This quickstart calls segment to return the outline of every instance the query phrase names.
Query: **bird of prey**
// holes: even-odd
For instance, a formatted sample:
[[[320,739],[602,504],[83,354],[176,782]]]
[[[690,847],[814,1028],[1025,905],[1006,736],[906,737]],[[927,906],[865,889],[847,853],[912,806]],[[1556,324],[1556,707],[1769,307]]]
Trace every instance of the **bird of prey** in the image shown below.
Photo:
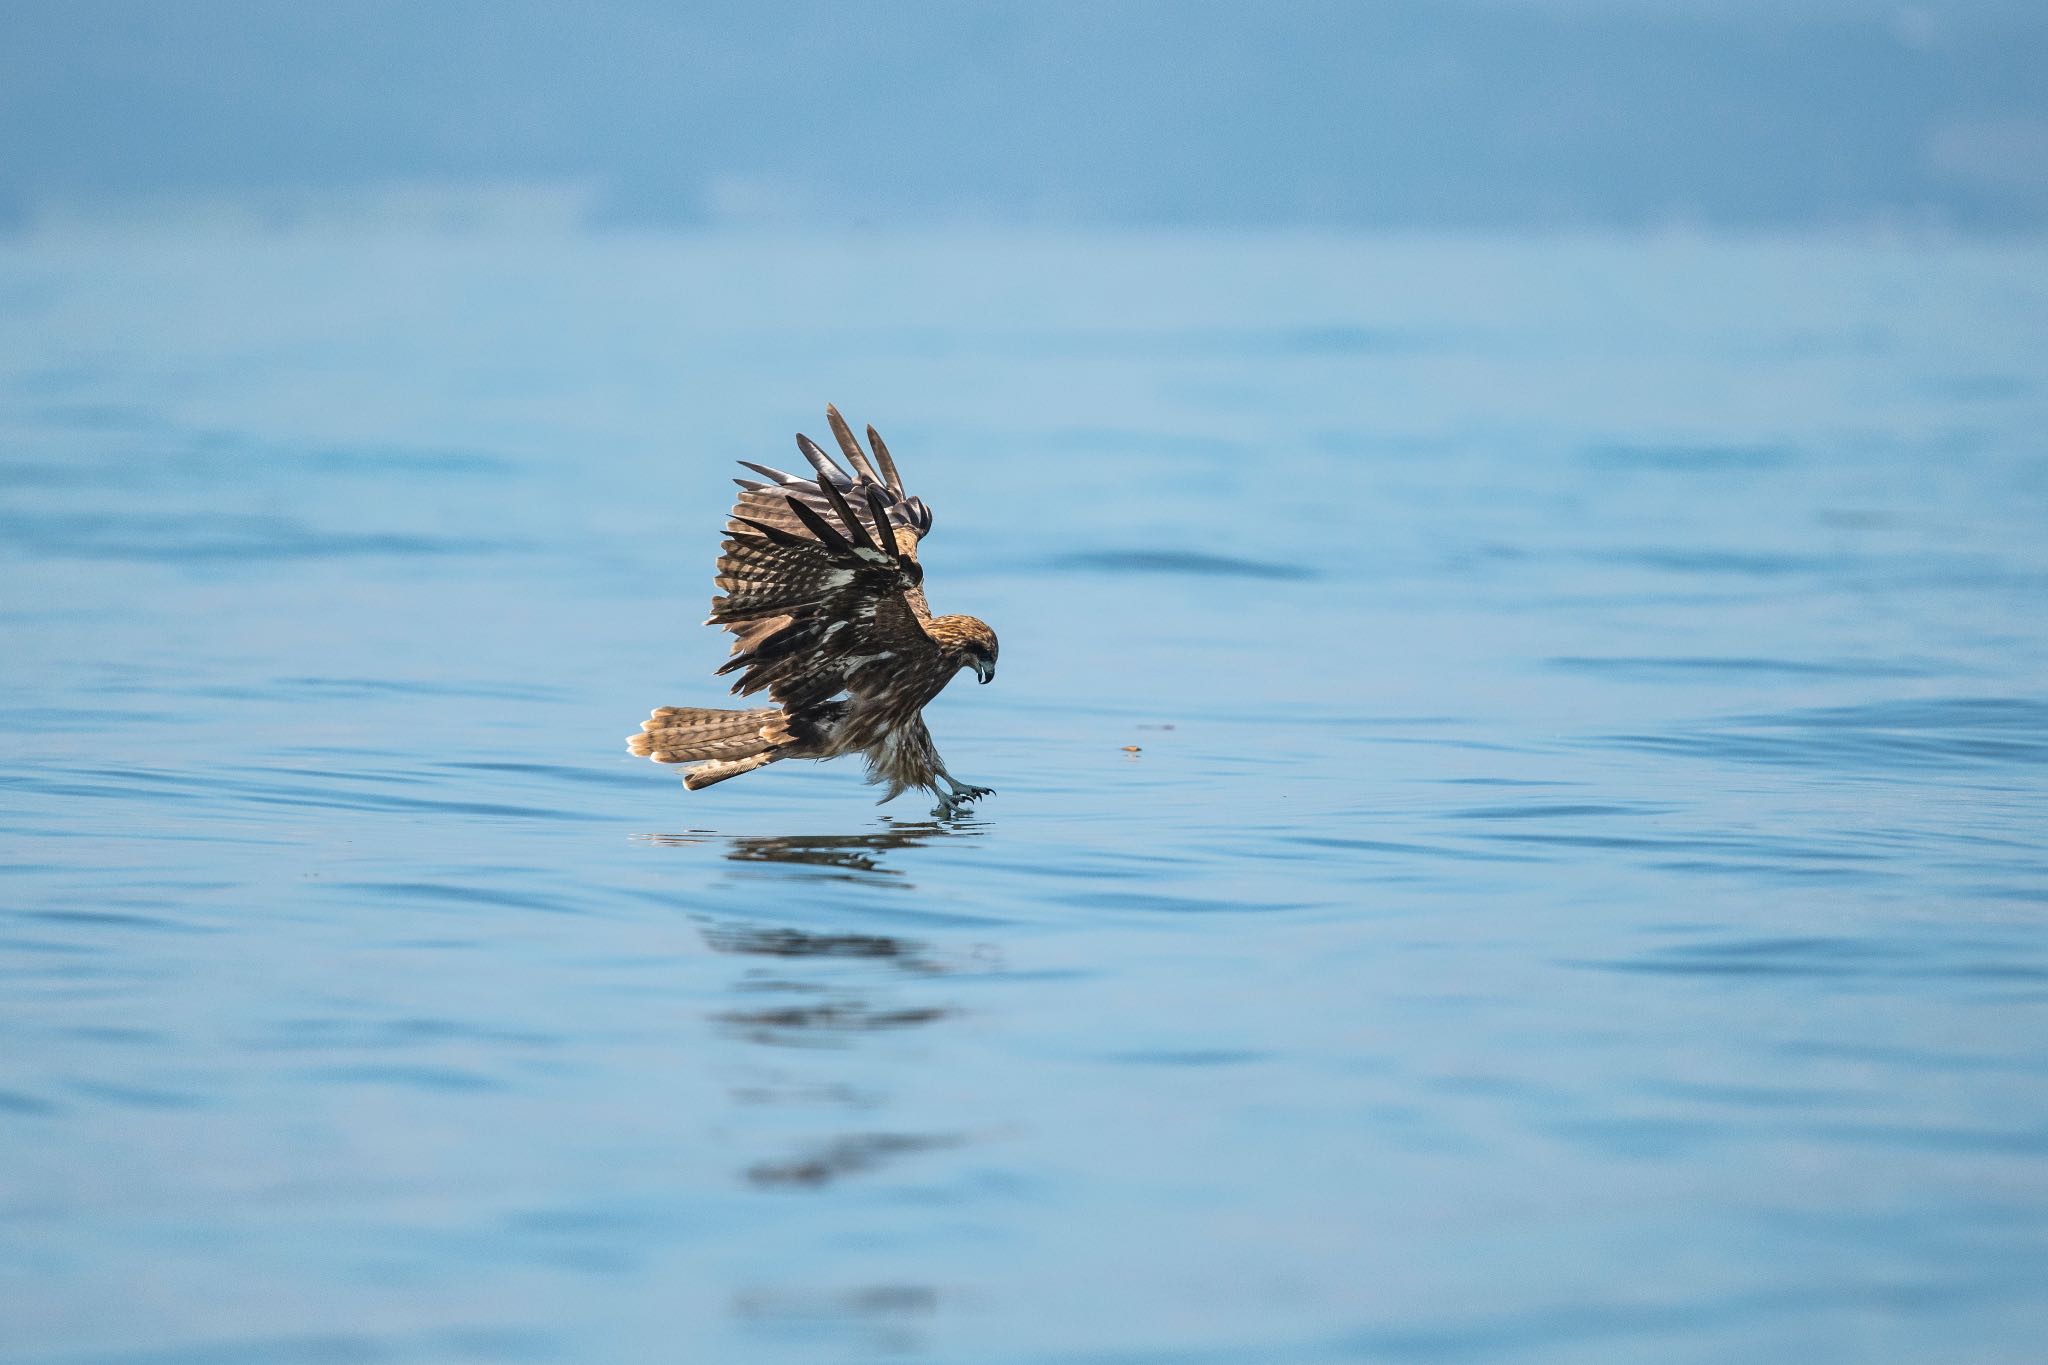
[[[930,791],[939,801],[934,814],[948,817],[993,790],[957,782],[947,770],[919,713],[959,671],[970,668],[984,685],[995,675],[998,641],[990,626],[969,615],[931,616],[916,547],[933,523],[923,500],[908,494],[887,446],[872,426],[866,428],[872,460],[834,406],[826,414],[851,473],[805,435],[795,439],[815,474],[809,479],[741,460],[764,480],[736,479],[742,491],[727,523],[708,623],[721,625],[736,637],[718,675],[738,673],[733,694],[767,693],[775,705],[741,710],[661,706],[627,742],[629,751],[661,763],[696,763],[683,774],[686,787],[694,791],[785,759],[823,759],[856,752],[864,757],[870,783],[887,784],[886,802],[912,787]]]

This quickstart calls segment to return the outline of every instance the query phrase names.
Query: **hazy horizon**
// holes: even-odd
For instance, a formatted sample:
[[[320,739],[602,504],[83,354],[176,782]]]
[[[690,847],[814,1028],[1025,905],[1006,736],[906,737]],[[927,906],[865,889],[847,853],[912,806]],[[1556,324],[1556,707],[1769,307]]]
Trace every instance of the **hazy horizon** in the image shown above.
[[[0,226],[189,213],[194,205],[237,206],[260,217],[533,213],[585,225],[828,228],[948,225],[1491,231],[1902,228],[2014,234],[2048,227],[2048,16],[2017,4],[1652,7],[1628,3],[1286,4],[1253,8],[1155,3],[940,6],[700,6],[685,14],[638,3],[401,6],[378,1],[335,13],[224,0],[168,8],[101,3],[6,6],[12,41],[0,56]]]

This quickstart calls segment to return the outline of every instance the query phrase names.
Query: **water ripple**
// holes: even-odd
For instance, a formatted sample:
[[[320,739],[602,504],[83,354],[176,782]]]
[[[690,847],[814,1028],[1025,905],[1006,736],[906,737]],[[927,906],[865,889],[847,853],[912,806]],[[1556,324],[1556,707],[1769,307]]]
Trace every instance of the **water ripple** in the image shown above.
[[[1732,717],[1707,727],[1656,734],[1611,735],[1604,742],[1619,748],[1749,763],[1870,771],[2010,765],[2036,766],[2048,761],[2048,704],[2032,698],[1994,697],[1893,701]]]
[[[1306,566],[1179,550],[1119,549],[1067,554],[1048,561],[1049,568],[1122,574],[1153,574],[1290,581],[1307,581],[1318,577],[1316,571]]]
[[[173,563],[256,563],[288,560],[381,557],[415,558],[498,554],[522,547],[506,541],[404,532],[329,531],[286,517],[197,513],[179,515],[35,514],[17,510],[0,519],[0,535],[38,557]]]
[[[1645,681],[1684,679],[1709,681],[1730,676],[1841,678],[1897,678],[1926,676],[1946,670],[1928,663],[1866,660],[1805,660],[1747,657],[1676,656],[1672,657],[1608,657],[1558,656],[1547,661],[1552,668]]]

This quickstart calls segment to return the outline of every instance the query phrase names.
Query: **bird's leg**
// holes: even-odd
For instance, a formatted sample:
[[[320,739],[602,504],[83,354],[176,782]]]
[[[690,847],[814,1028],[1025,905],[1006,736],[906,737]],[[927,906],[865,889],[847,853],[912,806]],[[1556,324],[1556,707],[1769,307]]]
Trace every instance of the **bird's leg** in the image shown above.
[[[941,818],[951,818],[962,813],[970,803],[982,797],[994,794],[993,789],[960,783],[941,767],[936,774],[939,781],[944,783],[947,791],[937,793],[939,804],[933,811],[934,816]]]
[[[949,796],[944,799],[956,802],[971,802],[982,797],[995,794],[994,789],[960,783],[942,768],[937,776],[949,787]]]

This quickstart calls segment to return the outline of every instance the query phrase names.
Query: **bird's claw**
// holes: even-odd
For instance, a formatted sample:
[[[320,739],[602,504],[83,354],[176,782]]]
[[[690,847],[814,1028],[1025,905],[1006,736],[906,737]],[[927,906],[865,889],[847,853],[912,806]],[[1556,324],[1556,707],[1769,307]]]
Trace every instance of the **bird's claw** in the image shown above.
[[[947,779],[951,787],[950,793],[939,796],[939,805],[934,808],[933,815],[940,818],[951,818],[962,813],[970,803],[982,797],[994,795],[994,789],[990,788],[957,783]]]

